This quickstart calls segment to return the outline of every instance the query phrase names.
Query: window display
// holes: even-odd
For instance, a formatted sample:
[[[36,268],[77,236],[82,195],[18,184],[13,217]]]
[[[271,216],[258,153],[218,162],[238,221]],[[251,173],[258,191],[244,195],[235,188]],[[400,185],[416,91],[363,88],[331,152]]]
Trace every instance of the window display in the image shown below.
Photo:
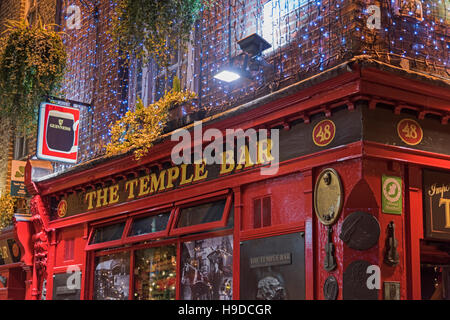
[[[134,299],[139,300],[175,300],[176,276],[176,245],[170,245],[170,246],[150,248],[136,251],[135,254],[134,281]]]
[[[95,261],[94,293],[93,300],[127,300],[129,296],[130,260],[130,252],[124,252],[97,257]]]
[[[231,234],[230,236],[219,237],[182,243],[181,262],[181,288],[180,298],[186,300],[232,300],[232,294],[233,244],[233,238]]]
[[[246,241],[241,243],[240,251],[240,298],[244,300],[300,300],[305,299],[305,270],[304,247],[304,237],[298,233]]]

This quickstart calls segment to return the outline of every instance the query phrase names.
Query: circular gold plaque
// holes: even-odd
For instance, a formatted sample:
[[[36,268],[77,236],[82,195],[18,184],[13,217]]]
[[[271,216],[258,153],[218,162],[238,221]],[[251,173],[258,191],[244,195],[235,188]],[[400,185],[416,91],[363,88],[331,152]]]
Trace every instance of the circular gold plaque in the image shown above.
[[[314,193],[314,206],[316,214],[321,223],[325,225],[332,225],[338,218],[342,208],[343,202],[343,191],[340,178],[337,172],[334,169],[328,168],[321,172],[316,181]]]

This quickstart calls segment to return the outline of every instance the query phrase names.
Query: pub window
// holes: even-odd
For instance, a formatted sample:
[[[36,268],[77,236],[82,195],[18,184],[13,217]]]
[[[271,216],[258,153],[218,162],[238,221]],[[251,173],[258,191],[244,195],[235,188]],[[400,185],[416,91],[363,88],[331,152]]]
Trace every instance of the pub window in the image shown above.
[[[266,50],[266,54],[272,52],[278,48],[288,44],[289,40],[287,37],[289,32],[286,32],[286,29],[289,29],[289,21],[296,21],[291,16],[301,5],[306,3],[308,1],[302,0],[269,0],[263,7],[262,37],[272,45],[272,47]]]
[[[129,236],[136,236],[154,233],[164,231],[166,230],[170,217],[171,212],[165,212],[156,215],[148,216],[134,219],[131,225]]]
[[[191,241],[183,242],[181,248],[180,269],[180,298],[184,300],[232,300],[233,260],[233,235],[226,235],[218,237],[201,239]]]
[[[183,89],[188,89],[192,91],[198,90],[198,80],[195,76],[196,71],[199,67],[195,58],[198,54],[197,49],[193,44],[198,36],[198,29],[191,33],[190,39],[184,48],[179,45],[175,48],[171,48],[173,54],[167,68],[158,66],[153,60],[145,64],[140,60],[135,61],[131,75],[132,82],[134,87],[130,87],[130,101],[134,102],[140,97],[145,105],[156,102],[168,91],[172,89],[174,76],[177,76],[182,82],[181,84]]]
[[[207,202],[203,202],[198,204],[184,205],[180,205],[177,209],[175,214],[174,223],[169,235],[178,235],[192,232],[196,232],[226,227],[232,206],[232,199],[231,194],[226,197],[211,199]]]
[[[174,300],[176,292],[176,258],[177,248],[175,244],[166,246],[148,248],[135,251],[134,273],[134,294],[133,299],[138,300]]]
[[[119,223],[106,226],[100,227],[94,229],[93,234],[90,241],[90,244],[95,244],[112,241],[121,239],[125,226],[125,221]]]
[[[23,135],[24,136],[20,136],[16,137],[15,141],[14,150],[14,158],[15,160],[19,160],[25,158],[28,154],[28,141],[27,137]]]
[[[130,264],[130,256],[129,252],[123,252],[96,257],[95,262],[94,287],[94,291],[93,300],[129,300],[129,294]]]
[[[179,219],[177,224],[177,228],[190,226],[200,224],[217,221],[221,220],[225,206],[227,200],[223,199],[218,201],[210,203],[202,204],[197,206],[185,208],[180,209],[180,214]]]

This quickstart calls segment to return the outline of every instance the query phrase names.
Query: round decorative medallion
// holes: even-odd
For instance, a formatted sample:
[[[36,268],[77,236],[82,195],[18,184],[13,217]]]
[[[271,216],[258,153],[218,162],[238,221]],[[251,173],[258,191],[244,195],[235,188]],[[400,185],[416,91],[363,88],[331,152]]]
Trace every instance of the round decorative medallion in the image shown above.
[[[14,242],[12,246],[12,253],[14,257],[14,258],[18,258],[20,255],[20,249],[18,245],[16,245],[18,244]]]
[[[58,205],[57,209],[57,213],[58,217],[62,218],[65,217],[65,216],[67,212],[67,201],[65,200],[61,200]]]
[[[423,131],[419,123],[412,119],[404,119],[400,120],[397,126],[397,131],[398,135],[403,142],[409,145],[416,145],[420,143],[422,141],[423,137]]]
[[[313,130],[312,135],[313,141],[317,146],[322,147],[326,146],[332,142],[335,136],[336,131],[336,127],[333,121],[326,119],[325,119],[316,124]]]
[[[337,172],[334,169],[328,168],[321,172],[316,181],[314,193],[314,206],[316,214],[320,222],[325,225],[332,225],[338,218],[342,208],[343,202],[343,190],[340,178]]]
[[[363,251],[371,248],[378,243],[379,238],[380,234],[380,227],[378,222],[376,218],[372,215],[368,213],[364,212],[354,212],[345,218],[341,228],[341,232],[339,238],[352,249]]]

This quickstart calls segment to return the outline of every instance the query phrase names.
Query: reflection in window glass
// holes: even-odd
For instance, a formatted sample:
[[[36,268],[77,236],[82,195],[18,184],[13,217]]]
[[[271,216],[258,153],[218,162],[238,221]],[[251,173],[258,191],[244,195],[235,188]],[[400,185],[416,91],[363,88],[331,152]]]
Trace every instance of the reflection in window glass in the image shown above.
[[[219,221],[221,220],[224,210],[226,202],[226,199],[187,208],[182,208],[179,217],[177,228]]]
[[[120,253],[102,256],[95,259],[94,295],[93,300],[127,300],[129,296],[130,259],[129,252]]]
[[[137,219],[136,218],[133,222],[131,227],[130,236],[134,236],[152,233],[165,230],[170,216],[170,212],[169,212]]]
[[[139,300],[175,300],[176,268],[176,245],[169,245],[171,246],[143,249],[135,252],[134,285],[134,299]]]
[[[123,231],[125,226],[125,222],[121,222],[121,223],[111,225],[103,227],[97,228],[94,230],[94,234],[90,243],[90,244],[94,244],[101,243],[109,241],[117,240],[121,239]]]

